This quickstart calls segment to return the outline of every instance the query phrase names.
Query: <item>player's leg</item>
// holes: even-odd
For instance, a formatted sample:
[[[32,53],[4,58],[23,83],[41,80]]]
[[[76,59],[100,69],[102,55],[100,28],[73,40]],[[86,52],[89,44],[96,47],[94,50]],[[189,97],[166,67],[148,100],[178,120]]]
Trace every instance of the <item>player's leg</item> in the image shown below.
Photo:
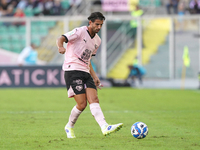
[[[74,98],[77,104],[75,105],[71,111],[71,113],[69,117],[69,120],[65,127],[65,131],[66,131],[68,139],[69,138],[75,138],[74,127],[75,124],[78,118],[83,111],[86,107],[87,106],[86,95],[84,94],[78,94],[80,95],[75,95]]]
[[[103,113],[99,104],[99,100],[97,96],[97,92],[96,89],[90,88],[86,88],[86,94],[88,102],[89,102],[90,110],[95,119],[99,125],[101,127],[108,124],[107,123],[107,121],[106,123],[105,118],[103,114]]]
[[[65,129],[68,138],[75,138],[74,130],[73,129],[76,122],[79,116],[85,108],[87,105],[86,96],[84,86],[84,82],[83,84],[82,78],[80,74],[80,72],[74,71],[65,71],[65,77],[66,85],[68,92],[68,97],[74,97],[75,100],[77,104],[73,107],[70,114],[68,123],[66,124]]]
[[[74,98],[77,104],[75,105],[71,111],[71,113],[69,117],[69,121],[67,125],[70,127],[74,127],[75,124],[79,116],[86,107],[87,105],[86,97],[85,94],[78,94],[80,95],[75,95]]]
[[[106,121],[103,113],[99,104],[99,100],[98,98],[96,89],[92,88],[88,88],[87,87],[86,92],[87,99],[90,105],[90,109],[92,114],[97,122],[101,128],[102,133],[106,136],[106,135],[110,135],[109,134],[114,132],[120,130],[121,127],[122,129],[123,123],[121,123],[113,125],[109,125]]]

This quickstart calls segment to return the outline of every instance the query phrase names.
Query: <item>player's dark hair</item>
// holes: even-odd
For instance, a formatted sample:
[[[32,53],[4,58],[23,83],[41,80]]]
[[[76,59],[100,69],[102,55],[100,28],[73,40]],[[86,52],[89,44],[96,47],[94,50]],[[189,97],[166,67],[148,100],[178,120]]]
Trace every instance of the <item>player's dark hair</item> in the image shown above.
[[[105,18],[102,13],[98,12],[95,12],[91,13],[91,14],[88,18],[89,22],[91,20],[93,22],[97,19],[101,20],[105,20]]]

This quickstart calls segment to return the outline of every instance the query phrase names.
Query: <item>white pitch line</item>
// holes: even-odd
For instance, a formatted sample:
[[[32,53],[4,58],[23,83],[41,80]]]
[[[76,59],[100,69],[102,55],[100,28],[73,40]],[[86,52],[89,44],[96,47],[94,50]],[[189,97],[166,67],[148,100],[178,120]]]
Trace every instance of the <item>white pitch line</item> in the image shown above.
[[[72,111],[7,111],[3,112],[5,111],[0,111],[0,114],[38,114],[53,113],[69,113]],[[104,113],[132,113],[137,111],[124,110],[126,111],[104,111]],[[89,111],[85,111],[82,113],[92,113]]]
[[[174,110],[175,111],[169,110],[170,111],[165,110],[161,111],[163,110],[159,111],[160,110],[156,111],[151,110],[145,111],[138,111],[128,110],[116,111],[112,110],[110,111],[103,111],[103,113],[185,113],[189,112],[198,113],[200,112],[200,110],[184,110],[180,111],[182,110],[178,111]],[[72,111],[0,111],[0,114],[50,114],[54,113],[57,114],[62,113],[67,114],[65,113],[69,113]],[[92,113],[89,111],[85,111],[82,113]]]

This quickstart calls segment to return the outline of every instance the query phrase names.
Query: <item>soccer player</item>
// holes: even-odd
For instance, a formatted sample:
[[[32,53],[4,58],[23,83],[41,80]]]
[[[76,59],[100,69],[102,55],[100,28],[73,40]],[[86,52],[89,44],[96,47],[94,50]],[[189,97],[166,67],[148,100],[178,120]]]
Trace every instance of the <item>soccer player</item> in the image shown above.
[[[103,24],[105,17],[99,12],[94,12],[88,17],[89,25],[76,28],[71,31],[64,34],[58,38],[56,42],[58,49],[59,53],[64,54],[65,52],[65,60],[63,66],[64,74],[66,85],[68,92],[68,97],[72,97],[76,100],[76,105],[72,108],[68,123],[66,124],[65,129],[68,138],[75,138],[74,130],[74,126],[80,114],[83,112],[87,105],[87,101],[89,104],[90,110],[95,119],[99,125],[104,136],[108,135],[113,132],[118,131],[123,125],[123,123],[113,125],[109,125],[106,121],[103,113],[99,104],[99,100],[97,94],[97,88],[101,89],[102,85],[98,77],[94,71],[90,62],[91,56],[95,55],[101,43],[101,40],[97,33],[99,32]],[[63,46],[63,42],[68,43],[66,49]]]

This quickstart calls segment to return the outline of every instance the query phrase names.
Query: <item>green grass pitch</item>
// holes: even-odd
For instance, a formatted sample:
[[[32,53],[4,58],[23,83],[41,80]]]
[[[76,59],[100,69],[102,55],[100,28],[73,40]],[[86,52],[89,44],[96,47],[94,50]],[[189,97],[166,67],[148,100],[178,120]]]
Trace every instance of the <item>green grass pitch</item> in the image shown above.
[[[105,138],[102,134],[100,128],[91,114],[88,106],[80,116],[75,126],[76,139],[67,139],[64,127],[67,122],[71,110],[75,103],[74,99],[67,98],[67,92],[65,88],[30,88],[26,89],[0,89],[0,150],[131,150],[135,149],[144,150],[193,150],[200,149],[200,90],[178,90],[156,89],[144,89],[122,88],[104,88],[98,91],[101,107],[108,123],[115,124],[121,122],[125,124],[121,130]],[[130,128],[134,122],[141,121],[147,124],[149,129],[149,133],[145,139],[136,139],[130,134]]]

